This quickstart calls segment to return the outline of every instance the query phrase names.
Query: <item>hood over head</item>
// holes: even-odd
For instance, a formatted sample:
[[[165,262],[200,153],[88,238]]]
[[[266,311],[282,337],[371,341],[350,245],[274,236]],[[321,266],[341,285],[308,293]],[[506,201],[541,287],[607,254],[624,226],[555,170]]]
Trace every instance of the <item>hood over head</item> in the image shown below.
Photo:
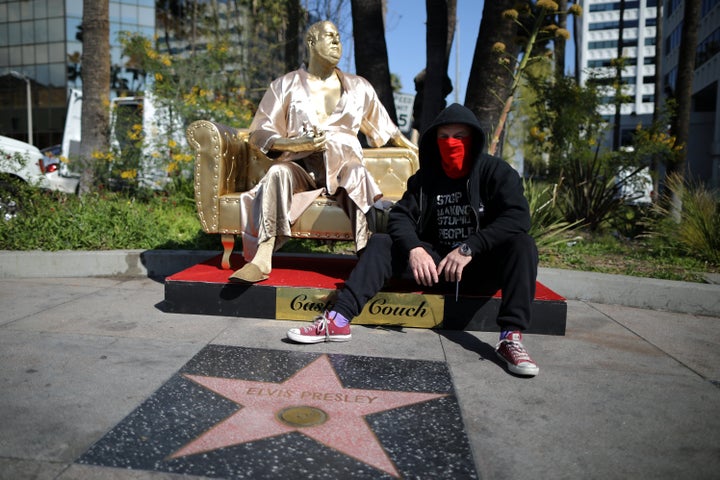
[[[464,106],[457,103],[454,103],[440,112],[433,122],[423,133],[419,141],[420,163],[420,167],[440,168],[440,154],[437,142],[437,131],[440,126],[445,125],[458,123],[470,126],[472,130],[472,155],[473,159],[477,158],[479,154],[483,151],[485,140],[485,135],[476,116],[471,110]]]

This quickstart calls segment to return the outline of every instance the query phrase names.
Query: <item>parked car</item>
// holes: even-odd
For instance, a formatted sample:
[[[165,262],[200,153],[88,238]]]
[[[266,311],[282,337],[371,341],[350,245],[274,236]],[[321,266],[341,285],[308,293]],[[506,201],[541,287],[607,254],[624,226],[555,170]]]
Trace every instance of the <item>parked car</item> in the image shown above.
[[[67,161],[61,161],[62,153],[62,144],[59,144],[41,149],[40,152],[48,158],[47,161],[50,166],[49,168],[54,170],[55,168],[59,172],[59,176],[65,178],[71,178],[80,179],[80,174],[72,171],[69,169]],[[72,182],[70,182],[71,186]]]
[[[61,175],[61,161],[57,158],[51,158],[45,155],[36,147],[27,143],[8,137],[0,136],[0,216],[6,220],[16,215],[20,208],[17,192],[18,181],[35,187],[71,193],[78,193],[79,178]]]

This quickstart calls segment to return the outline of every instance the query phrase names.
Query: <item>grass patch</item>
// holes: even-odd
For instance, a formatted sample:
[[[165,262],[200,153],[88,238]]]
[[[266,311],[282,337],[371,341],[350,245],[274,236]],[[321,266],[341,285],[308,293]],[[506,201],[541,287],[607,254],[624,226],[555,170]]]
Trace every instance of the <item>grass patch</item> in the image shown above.
[[[156,249],[222,250],[219,235],[204,233],[197,216],[194,200],[187,189],[171,194],[150,193],[133,197],[118,192],[107,192],[80,197],[22,187],[16,194],[20,208],[14,217],[0,221],[0,250],[40,250],[49,251],[72,250]],[[590,271],[674,280],[703,282],[703,273],[720,273],[720,266],[704,260],[657,238],[627,239],[610,235],[591,234],[578,230],[563,232],[572,240],[541,246],[540,267]],[[285,252],[354,254],[354,244],[350,242],[339,242],[304,240],[290,240],[280,250]]]
[[[195,211],[194,202],[181,196],[147,195],[140,198],[113,192],[80,196],[23,188],[15,195],[21,208],[14,217],[0,222],[0,250],[43,250],[47,251],[70,250],[155,249],[219,249],[218,236],[205,234],[202,230]]]
[[[672,280],[696,282],[704,282],[703,273],[720,273],[720,267],[696,257],[670,249],[659,240],[651,238],[627,239],[610,235],[591,235],[586,232],[576,231],[574,240],[540,250],[540,266],[545,267],[588,271]]]

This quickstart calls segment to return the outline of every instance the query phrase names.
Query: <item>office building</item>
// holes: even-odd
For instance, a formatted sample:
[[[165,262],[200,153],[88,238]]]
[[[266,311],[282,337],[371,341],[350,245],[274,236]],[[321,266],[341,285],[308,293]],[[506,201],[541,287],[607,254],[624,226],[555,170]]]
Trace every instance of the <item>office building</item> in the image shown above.
[[[700,26],[698,33],[698,44],[695,56],[695,68],[693,82],[693,97],[691,111],[690,135],[687,158],[689,171],[693,179],[704,181],[707,185],[715,188],[720,187],[720,124],[718,98],[718,84],[720,77],[720,14],[720,0],[703,0],[701,5]],[[662,69],[665,88],[670,91],[674,90],[677,78],[678,58],[684,9],[684,2],[679,0],[670,0],[665,3],[664,26],[663,64]]]
[[[577,39],[577,56],[581,83],[585,84],[592,75],[608,78],[616,76],[612,61],[617,58],[621,15],[623,28],[622,55],[627,61],[622,73],[624,93],[631,100],[621,106],[621,142],[626,145],[638,123],[650,125],[654,108],[656,62],[655,57],[656,47],[661,48],[661,94],[664,100],[675,87],[684,5],[683,0],[628,0],[624,2],[605,0],[582,0],[583,15],[576,19]],[[696,58],[696,68],[694,77],[690,135],[687,157],[690,175],[712,187],[719,187],[720,123],[718,116],[718,81],[720,74],[720,0],[703,0]],[[612,127],[615,122],[614,90],[605,86],[602,113]],[[657,8],[662,8],[660,19],[662,23],[662,44],[656,46]],[[612,134],[605,140],[608,147],[612,146]]]
[[[0,133],[27,141],[27,82],[31,85],[33,144],[41,148],[61,143],[65,119],[67,97],[69,89],[82,87],[80,64],[82,49],[82,0],[28,0],[16,1],[0,0]],[[109,7],[112,76],[111,81],[111,96],[142,88],[143,78],[136,71],[126,68],[118,38],[119,31],[137,32],[152,38],[155,32],[155,0],[110,0]]]
[[[656,12],[657,0],[625,0],[625,9],[621,12],[621,2],[604,0],[582,0],[583,15],[576,17],[578,62],[580,70],[580,81],[583,85],[593,76],[606,79],[613,79],[616,75],[616,69],[613,63],[618,56],[619,37],[622,16],[622,56],[625,60],[625,65],[622,71],[623,93],[629,101],[621,105],[621,134],[622,144],[626,144],[638,123],[650,124],[652,120],[655,76]],[[611,85],[601,87],[603,105],[600,113],[613,125],[616,111],[615,92]],[[611,146],[612,134],[607,140]]]

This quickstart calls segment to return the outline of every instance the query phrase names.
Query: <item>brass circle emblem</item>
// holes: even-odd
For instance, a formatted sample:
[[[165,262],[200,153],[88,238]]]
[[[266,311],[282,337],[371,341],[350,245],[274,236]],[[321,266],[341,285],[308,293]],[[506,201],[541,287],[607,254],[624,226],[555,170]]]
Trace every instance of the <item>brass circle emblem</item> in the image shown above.
[[[328,418],[327,413],[318,408],[307,406],[294,406],[283,409],[277,413],[277,418],[282,422],[293,427],[308,427],[320,425],[326,422]]]

